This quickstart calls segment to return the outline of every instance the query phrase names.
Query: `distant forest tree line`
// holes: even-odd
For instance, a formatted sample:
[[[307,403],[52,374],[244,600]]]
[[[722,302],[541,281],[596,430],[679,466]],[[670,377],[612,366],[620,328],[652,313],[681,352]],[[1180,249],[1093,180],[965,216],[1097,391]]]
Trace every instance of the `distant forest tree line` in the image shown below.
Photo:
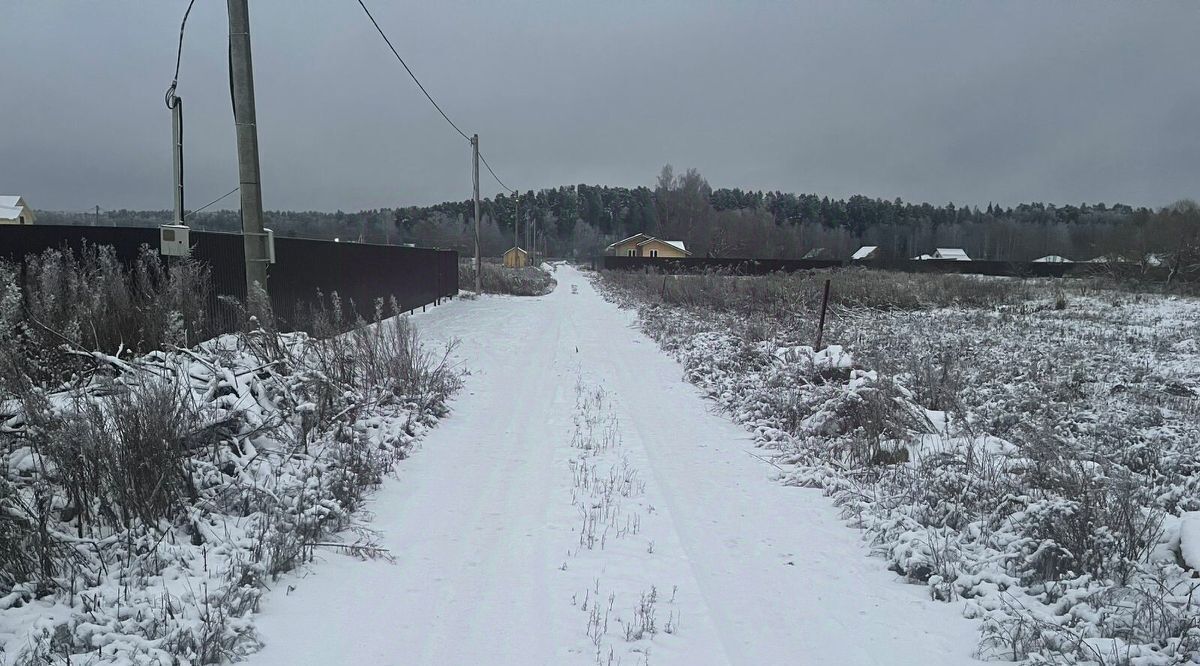
[[[694,168],[678,175],[669,164],[663,168],[653,187],[563,186],[486,199],[482,201],[481,248],[486,256],[497,256],[514,243],[514,221],[521,220],[517,242],[554,256],[590,257],[600,253],[611,242],[641,232],[672,240],[684,240],[694,256],[800,258],[817,249],[824,258],[845,258],[862,245],[878,245],[881,258],[905,258],[932,253],[936,247],[962,247],[974,259],[1025,261],[1052,254],[1078,261],[1099,257],[1136,262],[1161,260],[1183,270],[1200,270],[1200,208],[1192,201],[1181,201],[1159,210],[1106,203],[1071,205],[1028,203],[1011,207],[989,204],[985,207],[920,204],[855,195],[845,200],[808,194],[712,188]],[[267,211],[267,225],[280,235],[376,243],[405,243],[473,252],[473,204],[469,199],[432,205],[377,209],[355,212]],[[43,223],[154,226],[170,221],[170,211],[114,210],[99,214],[39,212]],[[240,228],[238,211],[199,212],[188,220],[195,228],[233,232]]]

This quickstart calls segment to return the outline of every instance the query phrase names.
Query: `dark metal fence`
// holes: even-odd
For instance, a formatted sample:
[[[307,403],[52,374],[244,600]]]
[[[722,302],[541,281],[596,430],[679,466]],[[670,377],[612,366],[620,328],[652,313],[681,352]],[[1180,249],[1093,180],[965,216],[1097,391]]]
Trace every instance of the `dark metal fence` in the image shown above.
[[[304,303],[313,303],[319,291],[327,295],[336,291],[346,306],[352,302],[358,314],[369,320],[373,315],[376,299],[395,299],[400,311],[413,310],[458,294],[458,255],[455,251],[408,247],[287,238],[275,238],[277,262],[269,267],[268,278],[272,307],[284,326],[297,321]],[[77,251],[85,243],[112,246],[119,260],[129,265],[145,244],[157,251],[160,236],[158,228],[136,228],[29,225],[23,226],[0,226],[0,259],[21,260],[24,256],[53,248],[67,248]],[[192,257],[210,266],[215,297],[230,296],[244,303],[246,294],[242,236],[238,234],[191,231]],[[216,325],[225,330],[234,324],[229,307],[215,303],[212,311]]]
[[[1133,263],[1071,263],[929,260],[885,260],[863,261],[835,260],[776,260],[737,258],[668,258],[616,256],[604,256],[593,264],[609,270],[652,270],[675,274],[698,273],[714,269],[740,275],[763,275],[779,271],[788,272],[823,269],[855,267],[906,272],[971,274],[1020,277],[1108,276],[1123,278],[1166,279],[1168,271],[1162,268],[1148,268]]]

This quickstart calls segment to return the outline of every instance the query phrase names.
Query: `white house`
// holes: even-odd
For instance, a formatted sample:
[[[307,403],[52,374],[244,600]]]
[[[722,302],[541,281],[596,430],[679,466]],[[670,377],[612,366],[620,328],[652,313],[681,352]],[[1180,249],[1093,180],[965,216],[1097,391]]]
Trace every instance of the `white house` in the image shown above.
[[[35,220],[35,214],[27,205],[22,196],[12,195],[0,195],[0,224],[9,224],[18,225],[33,224]]]
[[[852,255],[851,260],[869,260],[878,258],[878,246],[862,246]]]
[[[970,257],[966,254],[964,250],[960,248],[937,248],[932,258],[944,260],[967,261],[971,261]]]

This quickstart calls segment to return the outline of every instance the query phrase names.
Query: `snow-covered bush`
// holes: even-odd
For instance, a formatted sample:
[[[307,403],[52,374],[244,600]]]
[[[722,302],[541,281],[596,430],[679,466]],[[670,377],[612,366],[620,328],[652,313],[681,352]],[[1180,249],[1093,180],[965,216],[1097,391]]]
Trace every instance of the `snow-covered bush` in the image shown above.
[[[484,293],[513,295],[518,296],[541,296],[550,293],[558,282],[546,271],[539,267],[510,268],[498,263],[485,260],[482,265],[481,286]],[[474,290],[475,272],[472,261],[462,260],[459,264],[459,284],[464,289]]]
[[[18,282],[19,271],[16,265],[0,260],[0,341],[9,339],[17,333],[17,327],[21,319],[21,294]]]
[[[142,353],[169,345],[189,346],[212,335],[208,313],[211,296],[210,269],[193,261],[177,261],[165,268],[158,254],[145,245],[137,259],[127,268],[118,260],[112,247],[87,244],[78,252],[50,248],[40,254],[27,257],[22,267],[7,265],[0,268],[0,345],[8,338],[7,352],[31,358],[26,366],[39,383],[59,379],[83,369],[78,360],[58,353],[58,347],[64,342],[80,348],[112,354],[124,349]]]
[[[444,356],[427,350],[405,318],[382,319],[343,335],[278,334],[261,327],[211,340],[190,349],[171,347],[141,355],[91,352],[62,340],[56,353],[74,358],[84,370],[64,383],[25,381],[13,399],[0,400],[0,659],[7,663],[215,663],[232,660],[257,648],[252,619],[264,582],[311,559],[315,548],[349,529],[343,549],[361,556],[387,555],[374,546],[371,533],[354,522],[354,513],[415,440],[447,413],[447,399],[458,388],[458,376]],[[35,376],[25,357],[12,365],[27,378]]]

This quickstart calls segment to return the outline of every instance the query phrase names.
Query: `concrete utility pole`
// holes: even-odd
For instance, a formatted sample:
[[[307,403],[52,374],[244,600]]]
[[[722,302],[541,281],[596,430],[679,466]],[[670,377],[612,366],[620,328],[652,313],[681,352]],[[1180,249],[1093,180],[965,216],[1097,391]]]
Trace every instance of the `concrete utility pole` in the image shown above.
[[[171,108],[172,116],[173,142],[173,172],[175,185],[174,192],[174,224],[180,225],[184,224],[184,174],[183,151],[183,128],[182,99],[174,96]]]
[[[479,182],[479,141],[478,134],[473,134],[471,141],[473,156],[473,191],[475,223],[474,227],[475,273],[475,291],[478,295],[482,292],[481,285],[480,226],[480,205]]]
[[[244,243],[247,298],[256,282],[264,291],[267,287],[267,266],[268,262],[267,239],[263,224],[263,210],[260,183],[260,176],[249,23],[247,0],[228,0],[229,36],[229,51],[239,167],[240,202]]]

